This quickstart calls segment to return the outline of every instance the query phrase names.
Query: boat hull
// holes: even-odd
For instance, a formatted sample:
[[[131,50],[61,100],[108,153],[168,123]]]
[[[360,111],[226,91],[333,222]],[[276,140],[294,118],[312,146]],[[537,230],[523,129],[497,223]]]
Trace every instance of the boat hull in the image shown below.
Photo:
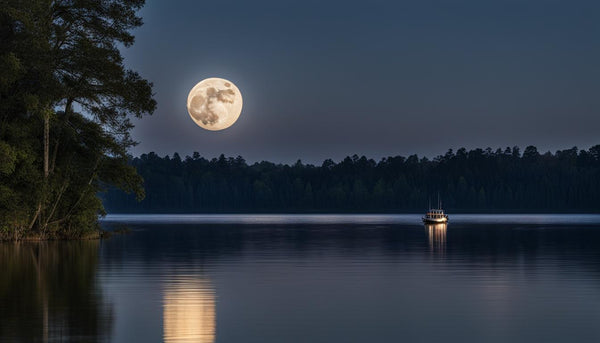
[[[448,218],[428,218],[422,217],[422,221],[425,223],[444,223],[448,222]]]

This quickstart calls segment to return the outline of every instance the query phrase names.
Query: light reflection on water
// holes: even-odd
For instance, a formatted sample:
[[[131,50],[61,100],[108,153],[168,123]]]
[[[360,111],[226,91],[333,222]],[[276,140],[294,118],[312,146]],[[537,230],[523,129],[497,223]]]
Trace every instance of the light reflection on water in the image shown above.
[[[426,223],[424,225],[428,235],[429,241],[429,246],[431,251],[439,253],[443,255],[444,254],[446,245],[447,223]]]
[[[194,276],[176,279],[166,284],[163,293],[164,304],[163,307],[163,323],[164,341],[169,343],[182,342],[212,343],[215,339],[215,297],[214,292],[210,284],[207,280],[199,279]]]
[[[448,225],[422,225],[417,214],[411,222],[406,216],[250,216],[183,217],[181,225],[176,217],[128,217],[133,232],[98,242],[41,245],[42,249],[8,244],[0,245],[3,271],[0,275],[0,341],[47,341],[174,342],[384,342],[399,341],[444,342],[600,342],[600,221],[600,216],[553,216],[554,221],[538,215],[494,216],[452,216]],[[103,225],[121,224],[113,217]]]

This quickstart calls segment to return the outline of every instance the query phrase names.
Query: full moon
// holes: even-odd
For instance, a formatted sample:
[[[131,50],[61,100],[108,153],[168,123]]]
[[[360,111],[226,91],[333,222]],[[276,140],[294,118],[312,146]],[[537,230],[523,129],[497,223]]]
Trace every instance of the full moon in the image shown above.
[[[240,115],[242,108],[242,97],[238,88],[230,81],[220,78],[209,78],[203,80],[194,86],[189,93],[187,100],[187,106],[188,112],[193,121],[199,126],[207,130],[216,131],[226,129],[236,122]]]

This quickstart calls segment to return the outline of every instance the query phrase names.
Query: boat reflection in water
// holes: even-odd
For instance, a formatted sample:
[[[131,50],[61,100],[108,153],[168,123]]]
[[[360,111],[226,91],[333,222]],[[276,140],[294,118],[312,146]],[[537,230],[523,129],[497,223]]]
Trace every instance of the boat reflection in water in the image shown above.
[[[446,245],[447,223],[425,223],[425,228],[428,235],[429,245],[430,250],[436,252],[444,253]]]
[[[190,278],[176,280],[166,285],[163,295],[163,326],[164,342],[190,342],[211,343],[215,341],[215,331],[216,327],[215,318],[215,296],[213,288],[207,280],[197,279]]]

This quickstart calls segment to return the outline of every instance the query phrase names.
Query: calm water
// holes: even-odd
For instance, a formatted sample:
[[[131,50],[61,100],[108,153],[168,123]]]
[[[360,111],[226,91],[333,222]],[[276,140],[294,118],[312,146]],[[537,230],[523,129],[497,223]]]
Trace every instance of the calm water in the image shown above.
[[[0,244],[0,335],[2,341],[231,342],[600,342],[600,215],[454,215],[448,227],[419,225],[419,215],[317,216],[244,215],[134,216],[108,216],[103,225],[108,229],[127,223],[133,232],[101,241]]]

